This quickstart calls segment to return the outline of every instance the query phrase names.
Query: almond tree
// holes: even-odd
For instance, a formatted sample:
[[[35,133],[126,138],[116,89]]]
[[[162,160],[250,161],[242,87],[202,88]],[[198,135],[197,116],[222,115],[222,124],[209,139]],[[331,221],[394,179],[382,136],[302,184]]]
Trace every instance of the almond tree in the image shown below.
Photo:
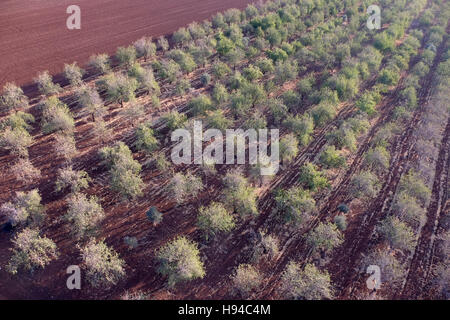
[[[126,47],[120,47],[118,48],[116,53],[116,57],[119,61],[120,65],[125,66],[131,66],[135,61],[137,57],[136,54],[136,50],[134,46],[130,46]]]
[[[14,154],[23,157],[28,157],[28,152],[27,148],[33,143],[33,139],[29,133],[25,129],[21,128],[16,128],[12,129],[7,127],[1,134],[0,139],[0,146],[2,149],[9,150]]]
[[[315,251],[319,250],[326,253],[331,251],[335,248],[339,246],[343,243],[343,236],[334,223],[320,223],[307,237],[307,242],[310,247]]]
[[[87,280],[95,288],[100,287],[107,288],[118,283],[125,275],[125,271],[124,269],[125,265],[124,261],[120,258],[118,253],[113,249],[108,247],[103,241],[99,242],[95,241],[95,239],[91,239],[81,250],[81,256],[83,261],[83,265],[87,272]]]
[[[178,173],[174,175],[174,176],[168,186],[168,190],[172,195],[173,199],[179,204],[180,204],[191,198],[195,198],[204,187],[201,178],[195,176],[191,173],[184,174]]]
[[[231,277],[234,289],[243,297],[248,297],[251,292],[258,289],[261,285],[263,278],[256,268],[251,265],[247,264],[240,264],[236,269],[232,277]]]
[[[89,61],[89,65],[93,67],[95,71],[101,74],[105,74],[110,71],[109,58],[110,57],[106,54],[97,54],[99,55],[94,55],[90,57]]]
[[[153,42],[153,39],[150,37],[143,37],[135,42],[134,44],[138,57],[144,57],[146,62],[148,58],[150,58],[154,57],[156,53],[156,46]]]
[[[77,193],[84,189],[88,188],[91,179],[86,171],[82,170],[83,171],[75,171],[72,167],[63,168],[58,170],[56,183],[55,184],[55,192],[59,192],[69,187],[72,193]]]
[[[330,277],[327,271],[322,272],[312,264],[308,264],[302,269],[300,265],[292,261],[290,261],[282,275],[282,290],[286,298],[311,300],[332,299],[333,297],[333,290]]]
[[[117,102],[123,107],[124,103],[131,101],[135,99],[135,92],[138,87],[138,83],[136,79],[127,77],[127,76],[120,74],[113,74],[113,73],[106,76],[101,82],[101,87],[105,89],[109,100],[112,102]]]
[[[103,102],[101,98],[96,89],[85,86],[81,86],[77,91],[77,97],[80,107],[85,109],[91,115],[93,123],[98,118],[102,118],[107,112]]]
[[[205,233],[206,241],[210,236],[214,237],[217,233],[228,232],[232,230],[235,226],[234,218],[226,209],[222,204],[216,202],[212,202],[208,207],[200,207],[197,222],[197,226]]]
[[[72,134],[75,124],[73,117],[69,109],[66,104],[62,103],[57,97],[53,96],[44,101],[42,105],[42,131],[46,134],[51,133],[56,131],[60,131],[66,134]]]
[[[34,80],[37,85],[39,90],[43,95],[48,96],[56,94],[60,92],[61,91],[61,87],[57,84],[53,83],[53,79],[51,75],[50,75],[48,71],[43,71],[45,72],[40,73]]]
[[[170,287],[172,287],[179,282],[205,277],[205,273],[203,263],[200,259],[199,251],[196,243],[190,241],[184,237],[178,237],[160,248],[157,254],[157,258],[159,262],[158,272],[164,276],[168,276],[168,283]]]
[[[133,155],[129,148],[122,142],[118,142],[115,146],[102,148],[99,152],[100,156],[108,168],[109,168],[111,189],[119,193],[124,199],[134,199],[142,195],[142,191],[144,184],[140,176],[141,166],[138,162],[133,159]]]
[[[11,167],[11,171],[18,181],[25,183],[32,184],[33,180],[38,180],[41,176],[41,171],[33,165],[29,159],[27,158],[22,158]]]
[[[96,229],[105,216],[103,209],[99,203],[97,197],[93,197],[87,198],[84,194],[78,193],[72,195],[68,200],[68,210],[65,218],[70,222],[73,234],[78,238],[83,238],[87,235],[92,234]]]
[[[69,80],[70,84],[74,86],[78,86],[82,84],[83,83],[82,79],[85,72],[85,71],[78,66],[76,62],[75,62],[71,64],[65,64],[64,69],[64,73],[65,77]]]
[[[3,88],[3,92],[0,98],[0,106],[3,110],[8,111],[13,110],[24,109],[28,107],[28,98],[24,94],[22,89],[13,83],[6,83]]]
[[[39,268],[43,268],[58,257],[57,245],[50,239],[39,235],[39,231],[35,229],[26,228],[15,236],[13,240],[12,256],[6,268],[8,272],[14,275],[17,274],[20,269],[31,272]]]

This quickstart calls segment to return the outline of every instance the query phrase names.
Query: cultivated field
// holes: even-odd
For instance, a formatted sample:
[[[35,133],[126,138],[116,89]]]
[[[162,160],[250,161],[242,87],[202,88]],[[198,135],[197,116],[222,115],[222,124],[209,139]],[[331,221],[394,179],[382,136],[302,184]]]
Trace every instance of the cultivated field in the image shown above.
[[[218,11],[222,11],[228,8],[244,8],[251,0],[169,0],[165,1],[155,0],[140,0],[126,1],[98,0],[94,1],[86,0],[76,1],[82,10],[82,30],[67,30],[66,25],[66,8],[74,2],[67,0],[29,0],[25,6],[21,1],[8,0],[0,2],[0,39],[1,43],[0,52],[2,58],[0,62],[0,88],[6,83],[13,81],[20,85],[26,85],[26,93],[31,94],[34,88],[27,86],[35,75],[42,70],[48,70],[53,74],[60,73],[65,63],[76,61],[83,66],[92,53],[104,53],[113,54],[119,46],[127,45],[131,42],[143,36],[157,36],[170,34],[179,28],[194,21],[202,21]]]
[[[367,27],[369,1],[328,1],[288,0],[259,2],[247,6],[248,1],[227,1],[226,7],[239,7],[210,16],[214,12],[224,10],[225,1],[168,1],[136,1],[131,8],[117,1],[106,1],[98,15],[93,7],[76,37],[59,30],[47,35],[49,51],[24,52],[12,33],[0,39],[4,56],[16,52],[19,60],[0,61],[0,68],[12,69],[3,80],[25,84],[42,71],[25,91],[12,84],[5,85],[1,98],[0,182],[0,298],[133,299],[449,299],[449,243],[450,91],[449,1],[432,0],[380,0],[382,25],[374,30]],[[204,129],[279,130],[279,140],[269,135],[269,150],[279,142],[280,169],[272,175],[260,174],[269,165],[260,158],[256,164],[224,164],[217,138],[203,140],[203,149],[215,147],[212,163],[175,165],[171,153],[179,143],[170,137],[178,128],[195,133],[195,121],[202,121]],[[66,269],[72,265],[81,267],[81,290],[68,290]],[[47,0],[45,7],[27,9],[37,20],[60,7]],[[379,268],[381,278],[369,277],[368,266]],[[48,18],[43,31],[60,22]],[[112,29],[106,21],[120,11]],[[40,36],[31,35],[28,43],[39,42]],[[149,17],[160,11],[157,21],[148,21]],[[173,35],[157,38],[181,26]],[[7,19],[20,19],[11,13]]]

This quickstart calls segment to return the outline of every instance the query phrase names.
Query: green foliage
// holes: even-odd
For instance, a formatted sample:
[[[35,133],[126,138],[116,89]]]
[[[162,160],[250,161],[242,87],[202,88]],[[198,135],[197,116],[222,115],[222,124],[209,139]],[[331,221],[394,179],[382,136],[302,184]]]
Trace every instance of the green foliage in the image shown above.
[[[288,263],[285,271],[283,272],[281,281],[282,285],[282,290],[286,298],[291,299],[317,300],[324,299],[333,299],[333,290],[331,284],[331,280],[328,272],[322,272],[312,264],[307,264],[303,270],[300,265],[292,261]]]
[[[20,269],[31,272],[39,268],[43,268],[58,257],[57,245],[51,239],[39,236],[39,231],[35,229],[26,228],[16,235],[13,241],[12,256],[6,268],[8,272],[14,275],[17,274]]]
[[[256,65],[260,70],[263,74],[267,74],[272,72],[275,70],[274,67],[273,61],[267,58],[264,58],[264,57],[256,61]]]
[[[214,63],[212,67],[213,71],[213,74],[216,78],[221,79],[231,73],[231,69],[228,66],[228,65],[220,61],[218,61]]]
[[[136,51],[138,57],[144,57],[145,59],[146,60],[155,56],[156,54],[156,45],[153,41],[151,37],[142,37],[141,39],[137,40],[134,44]]]
[[[211,111],[207,112],[206,117],[206,123],[212,128],[224,131],[232,126],[232,121],[227,118],[223,110],[217,110],[215,111]]]
[[[393,69],[384,68],[380,73],[379,77],[378,78],[378,82],[387,85],[393,85],[397,84],[400,78],[400,75],[398,71]]]
[[[369,171],[364,171],[352,177],[350,184],[350,191],[354,198],[374,198],[378,192],[380,187],[378,178],[374,174]]]
[[[116,57],[121,65],[124,66],[130,66],[135,62],[137,57],[136,50],[134,46],[129,46],[127,47],[119,47],[116,52]]]
[[[395,200],[393,207],[395,214],[400,220],[406,223],[413,228],[417,228],[425,223],[426,219],[425,209],[421,207],[419,202],[413,197],[409,195],[404,191],[397,194]]]
[[[327,178],[325,177],[323,173],[319,171],[317,167],[313,164],[308,162],[301,168],[300,172],[299,181],[307,188],[314,192],[320,189],[329,187],[329,183]]]
[[[95,69],[95,71],[101,74],[105,74],[110,71],[109,58],[110,57],[106,54],[97,54],[99,55],[94,55],[90,57],[89,64],[91,66]]]
[[[261,284],[263,279],[262,275],[258,272],[256,268],[248,264],[240,264],[236,269],[232,277],[233,286],[236,291],[243,297],[247,297],[252,291],[258,289]]]
[[[149,221],[155,226],[159,225],[162,221],[163,217],[162,213],[158,211],[159,210],[155,207],[151,207],[147,212],[146,215]]]
[[[102,100],[96,89],[85,86],[81,86],[77,91],[76,96],[77,94],[77,100],[80,106],[85,109],[92,117],[94,122],[95,119],[103,117],[106,113],[106,109]]]
[[[61,87],[57,84],[53,83],[53,79],[51,75],[50,75],[48,71],[45,71],[41,73],[34,79],[35,84],[36,83],[41,94],[48,96],[56,94],[60,92],[61,91]]]
[[[427,205],[431,196],[431,192],[429,188],[425,184],[418,174],[413,170],[411,169],[407,174],[403,176],[400,182],[399,187],[399,192],[404,192],[408,195],[415,198],[423,205]]]
[[[366,91],[360,98],[356,103],[356,107],[361,111],[365,113],[369,116],[371,116],[375,114],[376,113],[376,109],[375,108],[377,104],[376,96],[371,92]]]
[[[175,44],[180,45],[184,44],[189,41],[191,40],[191,35],[189,31],[185,28],[183,27],[174,32],[172,39],[173,40]]]
[[[65,218],[70,222],[73,234],[78,238],[83,238],[88,235],[92,235],[105,216],[103,209],[95,196],[88,198],[83,194],[78,193],[72,195],[68,200],[68,210]]]
[[[389,217],[382,221],[379,228],[380,234],[388,241],[391,247],[395,249],[406,250],[410,251],[414,248],[415,242],[415,237],[414,233],[411,228],[407,226],[404,222],[401,222],[398,218],[394,217]]]
[[[55,185],[55,192],[59,192],[67,188],[70,188],[72,193],[77,193],[84,189],[88,188],[91,179],[86,171],[82,170],[83,171],[77,171],[72,169],[72,166],[67,168],[63,168],[58,170],[58,176]]]
[[[298,68],[298,63],[295,61],[288,61],[282,62],[280,61],[276,63],[275,70],[275,82],[279,84],[282,84],[288,81],[296,79],[297,76],[299,71]]]
[[[65,77],[69,80],[70,84],[74,86],[78,86],[82,84],[82,78],[85,72],[84,70],[77,66],[76,62],[72,63],[74,64],[65,64],[64,67],[64,73]]]
[[[312,108],[311,112],[312,118],[313,116],[315,126],[321,127],[322,126],[333,119],[336,115],[336,111],[335,107],[331,104],[327,102],[323,102],[313,108]]]
[[[207,241],[210,236],[214,237],[216,234],[224,232],[230,232],[235,226],[234,218],[226,209],[221,203],[213,202],[207,207],[200,207],[197,221],[197,225],[205,234]]]
[[[133,159],[133,156],[129,148],[122,142],[118,142],[115,146],[102,148],[99,152],[100,156],[110,171],[110,185],[112,190],[118,192],[124,199],[134,199],[142,195],[143,182],[140,176],[141,166],[138,162]]]
[[[274,63],[280,61],[284,61],[288,59],[288,55],[285,51],[280,48],[276,48],[273,50],[267,50],[266,53],[269,58],[273,60]]]
[[[347,220],[345,216],[343,215],[338,215],[334,218],[334,222],[339,230],[342,232],[346,230],[347,228]]]
[[[394,50],[395,48],[395,39],[389,35],[388,34],[387,32],[382,32],[374,37],[374,47],[383,52],[390,52]]]
[[[178,111],[174,110],[162,116],[162,118],[167,124],[167,126],[171,131],[184,127],[185,124],[187,120],[187,116],[184,114],[180,114]]]
[[[390,155],[388,151],[385,147],[381,146],[378,146],[369,150],[368,150],[365,156],[365,165],[371,170],[381,173],[388,169],[389,168],[390,160]]]
[[[335,146],[328,146],[327,148],[323,150],[320,156],[320,161],[322,165],[326,168],[339,168],[345,165],[346,161],[344,157],[340,155],[336,149],[335,150]]]
[[[150,154],[158,149],[159,145],[159,143],[157,139],[154,135],[154,133],[152,129],[146,124],[141,124],[136,130],[135,134],[136,140],[134,144],[134,145],[139,151],[143,151],[148,154]]]
[[[338,228],[336,224],[332,223],[320,223],[313,231],[309,233],[306,240],[309,246],[311,246],[314,251],[318,250],[326,252],[329,252],[343,243],[343,236],[341,232]]]
[[[35,226],[40,224],[45,218],[45,210],[41,203],[41,197],[37,189],[34,189],[28,192],[17,192],[13,202],[8,202],[3,204],[0,208],[0,213],[8,219],[10,223],[14,226],[19,225],[26,226],[31,225]]]
[[[17,110],[23,108],[28,108],[28,98],[24,94],[23,90],[19,87],[12,83],[6,83],[3,88],[3,92],[0,98],[0,104],[1,110],[9,111],[11,110]]]
[[[95,288],[101,287],[108,288],[118,283],[125,275],[125,262],[120,258],[118,253],[113,249],[108,247],[103,241],[97,242],[92,238],[81,250],[81,255],[86,273],[86,277],[89,283]]]
[[[28,147],[33,143],[33,139],[29,133],[25,129],[21,128],[8,128],[2,132],[0,138],[0,148],[7,150],[9,150],[14,154],[23,157],[28,157]]]
[[[176,173],[173,177],[167,188],[170,193],[172,197],[176,202],[177,204],[181,204],[189,199],[195,198],[204,187],[201,178],[193,175],[192,173],[183,174],[181,173]]]
[[[263,74],[259,68],[253,65],[249,65],[248,67],[244,68],[243,73],[244,77],[249,81],[254,81],[259,79],[262,78]]]
[[[197,68],[197,66],[192,56],[188,53],[184,52],[181,50],[171,50],[173,51],[169,52],[168,56],[176,62],[182,68],[180,69],[186,73],[189,73],[193,71]]]
[[[214,87],[212,94],[212,98],[215,103],[217,104],[221,104],[227,102],[229,99],[229,94],[227,89],[223,84],[219,83],[217,83]]]
[[[241,217],[254,216],[258,214],[255,190],[249,186],[245,178],[236,172],[231,172],[226,175],[225,180],[225,184],[226,188],[223,192],[224,203],[226,204],[241,216]]]
[[[285,126],[295,134],[296,134],[301,145],[305,146],[309,143],[311,139],[311,135],[314,130],[314,122],[312,117],[307,114],[304,115],[298,115],[294,117],[289,115],[283,123],[284,127]]]
[[[75,124],[74,120],[67,105],[61,102],[56,96],[52,96],[43,102],[42,107],[42,131],[46,134],[51,133],[57,131],[61,131],[65,133],[70,133],[73,131]]]
[[[279,147],[280,157],[283,163],[288,163],[292,161],[298,154],[299,150],[298,146],[299,142],[294,134],[289,134],[280,139],[280,143]]]
[[[158,251],[157,256],[159,263],[158,272],[164,276],[168,276],[168,283],[171,288],[177,283],[183,281],[192,280],[205,277],[205,273],[202,261],[200,259],[200,253],[198,249],[197,244],[183,237],[179,237],[166,244]]]
[[[134,78],[130,78],[124,75],[111,73],[105,76],[100,82],[100,87],[105,90],[109,101],[120,103],[122,107],[124,103],[131,101],[135,99],[135,92],[138,88],[138,81]]]
[[[211,100],[208,96],[204,95],[198,95],[200,96],[194,98],[188,103],[188,107],[193,111],[195,115],[205,114],[206,111],[211,111],[214,107],[214,106]]]
[[[315,200],[311,196],[309,192],[300,188],[292,188],[286,191],[280,190],[282,191],[277,192],[275,199],[277,203],[276,208],[279,213],[283,215],[285,219],[288,223],[292,223],[297,226],[302,226],[309,222],[315,213],[316,210],[315,205]]]

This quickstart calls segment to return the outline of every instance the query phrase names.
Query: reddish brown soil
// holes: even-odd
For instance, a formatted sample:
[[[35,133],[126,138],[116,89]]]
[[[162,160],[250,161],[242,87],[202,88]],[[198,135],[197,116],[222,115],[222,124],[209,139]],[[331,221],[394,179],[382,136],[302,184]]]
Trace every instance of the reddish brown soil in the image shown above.
[[[74,2],[67,0],[29,0],[25,2],[16,0],[0,1],[0,81],[0,88],[8,81],[13,81],[20,85],[27,85],[39,71],[49,70],[53,74],[61,72],[64,64],[76,61],[81,65],[85,64],[91,55],[97,53],[114,53],[117,47],[129,44],[143,36],[158,36],[171,33],[180,27],[195,21],[202,21],[218,11],[222,11],[228,8],[243,8],[253,0],[135,0],[131,1],[113,0],[80,0],[75,3],[81,7],[81,30],[68,30],[66,26],[66,20],[69,16],[65,9]]]

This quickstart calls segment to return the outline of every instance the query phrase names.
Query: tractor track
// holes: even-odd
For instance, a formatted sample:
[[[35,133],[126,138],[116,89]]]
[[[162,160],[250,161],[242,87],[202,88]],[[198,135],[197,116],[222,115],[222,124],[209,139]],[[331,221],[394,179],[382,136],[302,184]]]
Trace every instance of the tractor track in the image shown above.
[[[419,288],[424,288],[427,280],[432,262],[433,253],[435,248],[435,242],[436,234],[439,224],[441,215],[444,211],[448,197],[448,180],[450,161],[450,120],[448,120],[445,132],[442,141],[436,168],[436,172],[432,192],[432,198],[427,211],[427,221],[422,230],[408,273],[403,289],[401,290],[400,297],[404,299],[418,298],[422,290],[416,290]]]

